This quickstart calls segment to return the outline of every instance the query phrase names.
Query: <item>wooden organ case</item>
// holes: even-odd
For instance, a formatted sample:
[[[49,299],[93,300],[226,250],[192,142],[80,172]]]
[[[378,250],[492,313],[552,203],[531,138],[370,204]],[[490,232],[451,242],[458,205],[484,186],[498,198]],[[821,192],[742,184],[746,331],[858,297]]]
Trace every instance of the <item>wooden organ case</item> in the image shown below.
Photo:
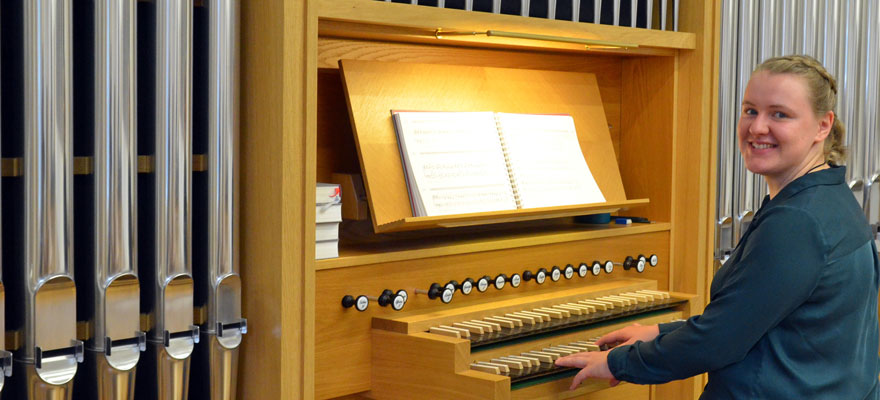
[[[242,5],[242,220],[243,308],[256,335],[243,343],[240,391],[241,398],[529,399],[689,399],[697,397],[704,383],[701,377],[655,386],[625,384],[609,389],[606,382],[590,381],[568,392],[572,372],[519,380],[523,368],[543,369],[530,361],[501,363],[499,358],[537,352],[541,361],[562,349],[589,348],[589,339],[634,322],[648,324],[684,318],[704,308],[711,265],[715,88],[717,10],[712,2],[682,1],[679,32],[577,23],[361,0],[310,0]],[[593,76],[607,130],[603,132],[609,164],[595,169],[585,148],[591,170],[611,170],[621,186],[620,196],[606,205],[433,218],[389,218],[399,212],[381,197],[406,195],[377,166],[376,150],[389,144],[367,142],[357,106],[347,64],[378,61],[396,64],[565,72]],[[371,215],[363,220],[346,220],[340,227],[339,257],[315,261],[315,182],[331,182],[335,173],[363,175]],[[623,226],[574,223],[571,216],[623,209],[622,214],[642,216],[653,222]],[[623,263],[626,258],[656,254],[658,263],[641,271],[616,265],[612,273],[592,274],[593,261]],[[442,302],[442,287],[429,296],[431,285],[473,279],[475,286],[486,276],[490,287],[463,295],[459,286],[449,304]],[[534,35],[619,42],[636,46],[607,48],[555,40],[536,40]],[[408,292],[401,311],[374,301],[385,290]],[[372,297],[363,313],[340,303],[346,295]],[[444,33],[489,31],[525,33],[532,39]],[[514,288],[508,279],[501,290],[493,286],[500,275],[530,277]],[[399,158],[385,158],[395,173],[400,171]],[[548,276],[542,285],[534,277],[542,268]],[[380,80],[372,95],[386,94]],[[578,270],[583,262],[589,269],[582,278]],[[554,281],[554,266],[563,276]],[[564,276],[570,264],[574,276]]]

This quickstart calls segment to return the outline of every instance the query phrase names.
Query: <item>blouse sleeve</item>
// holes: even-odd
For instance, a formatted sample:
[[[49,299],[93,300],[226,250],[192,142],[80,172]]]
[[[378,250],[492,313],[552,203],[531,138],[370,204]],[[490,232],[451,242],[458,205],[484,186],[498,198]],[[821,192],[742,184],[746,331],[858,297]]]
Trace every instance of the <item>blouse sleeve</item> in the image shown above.
[[[807,299],[816,287],[826,260],[822,235],[814,218],[802,210],[778,205],[767,212],[741,244],[742,255],[737,263],[730,263],[724,268],[731,268],[721,286],[717,286],[712,300],[701,315],[692,317],[675,329],[663,331],[654,340],[616,348],[608,356],[608,364],[611,372],[619,380],[642,384],[658,384],[715,370],[744,359],[749,351],[769,329],[775,326]]]

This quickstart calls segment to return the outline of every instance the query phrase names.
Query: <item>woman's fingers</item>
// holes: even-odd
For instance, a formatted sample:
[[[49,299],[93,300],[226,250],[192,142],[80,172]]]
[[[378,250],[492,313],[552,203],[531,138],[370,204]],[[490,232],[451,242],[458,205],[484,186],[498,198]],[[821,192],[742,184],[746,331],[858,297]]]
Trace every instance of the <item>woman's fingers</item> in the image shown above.
[[[583,368],[588,364],[588,358],[583,355],[586,353],[578,353],[558,358],[555,362],[555,365],[560,366],[566,367]]]
[[[589,371],[586,367],[577,373],[577,374],[574,378],[570,387],[570,390],[575,390],[582,382],[583,381],[589,377]]]

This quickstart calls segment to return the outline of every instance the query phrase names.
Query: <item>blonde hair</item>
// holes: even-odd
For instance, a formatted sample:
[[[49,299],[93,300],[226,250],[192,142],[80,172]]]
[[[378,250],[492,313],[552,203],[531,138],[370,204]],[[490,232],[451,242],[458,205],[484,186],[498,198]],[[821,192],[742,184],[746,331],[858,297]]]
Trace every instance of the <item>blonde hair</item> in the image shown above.
[[[755,69],[753,73],[764,71],[776,74],[792,74],[803,78],[808,90],[814,113],[819,118],[823,117],[828,111],[834,111],[837,101],[837,84],[833,76],[824,68],[820,62],[810,56],[802,55],[791,55],[767,59]],[[834,121],[830,132],[824,143],[823,149],[826,162],[836,165],[841,165],[846,159],[846,149],[844,143],[845,127],[834,112]]]

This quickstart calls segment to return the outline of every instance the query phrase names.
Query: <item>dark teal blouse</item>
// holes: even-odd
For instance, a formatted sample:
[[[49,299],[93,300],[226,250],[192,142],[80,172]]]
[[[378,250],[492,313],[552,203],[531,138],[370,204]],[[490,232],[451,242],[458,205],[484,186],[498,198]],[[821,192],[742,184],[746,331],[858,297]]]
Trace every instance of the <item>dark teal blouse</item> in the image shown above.
[[[836,167],[804,175],[787,185],[771,200],[767,197],[729,259],[716,275],[711,286],[710,302],[702,314],[672,324],[661,324],[657,339],[612,349],[608,357],[610,372],[620,380],[642,384],[662,383],[707,372],[709,380],[700,399],[879,399],[878,376],[880,369],[878,354],[878,287],[880,283],[880,262],[873,237],[861,209],[845,183],[845,167]]]

